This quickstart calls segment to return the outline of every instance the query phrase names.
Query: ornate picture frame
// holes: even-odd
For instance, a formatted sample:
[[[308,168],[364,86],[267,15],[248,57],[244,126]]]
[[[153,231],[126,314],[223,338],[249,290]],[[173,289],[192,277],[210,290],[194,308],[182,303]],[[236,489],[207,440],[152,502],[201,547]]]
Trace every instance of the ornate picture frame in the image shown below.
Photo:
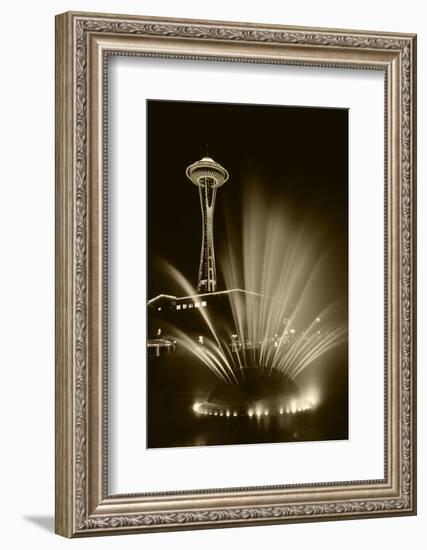
[[[289,27],[229,22],[203,21],[69,12],[56,17],[56,511],[56,533],[69,537],[342,519],[411,515],[416,514],[416,260],[415,176],[416,171],[416,36],[411,34]],[[116,495],[108,493],[108,432],[106,306],[106,266],[108,261],[106,244],[107,60],[112,55],[245,63],[295,65],[305,67],[383,70],[385,82],[384,110],[385,222],[385,374],[384,478],[354,481],[190,491]]]

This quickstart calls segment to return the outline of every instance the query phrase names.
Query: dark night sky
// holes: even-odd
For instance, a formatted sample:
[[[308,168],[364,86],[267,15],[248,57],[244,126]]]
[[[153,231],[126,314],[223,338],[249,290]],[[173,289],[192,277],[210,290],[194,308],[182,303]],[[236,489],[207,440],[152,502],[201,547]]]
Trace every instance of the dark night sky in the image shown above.
[[[231,178],[218,192],[215,210],[214,233],[218,275],[218,253],[221,247],[221,228],[227,212],[238,218],[248,181],[255,178],[262,186],[263,193],[274,201],[284,200],[290,206],[296,221],[308,211],[314,213],[323,229],[333,237],[336,257],[342,273],[337,278],[345,291],[347,286],[346,271],[348,226],[348,111],[344,109],[316,108],[163,101],[148,100],[147,105],[148,166],[147,171],[148,199],[148,298],[163,292],[178,292],[157,267],[157,258],[164,258],[177,267],[196,287],[201,243],[201,215],[197,188],[186,178],[185,171],[187,166],[205,156],[208,143],[210,156],[228,170]]]

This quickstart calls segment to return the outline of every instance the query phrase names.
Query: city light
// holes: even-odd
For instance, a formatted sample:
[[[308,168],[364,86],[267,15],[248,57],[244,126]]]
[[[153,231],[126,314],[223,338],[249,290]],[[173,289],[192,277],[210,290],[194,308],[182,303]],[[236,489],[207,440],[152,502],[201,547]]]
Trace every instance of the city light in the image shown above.
[[[314,404],[306,399],[302,399],[298,401],[294,400],[286,404],[273,409],[273,412],[264,406],[260,405],[255,408],[249,408],[246,413],[249,418],[256,416],[257,418],[271,416],[273,417],[290,413],[294,414],[308,411],[314,408]],[[195,402],[192,407],[193,411],[196,415],[204,415],[224,417],[237,417],[244,414],[242,411],[226,409],[222,409],[217,405],[207,402],[202,403],[198,402]]]

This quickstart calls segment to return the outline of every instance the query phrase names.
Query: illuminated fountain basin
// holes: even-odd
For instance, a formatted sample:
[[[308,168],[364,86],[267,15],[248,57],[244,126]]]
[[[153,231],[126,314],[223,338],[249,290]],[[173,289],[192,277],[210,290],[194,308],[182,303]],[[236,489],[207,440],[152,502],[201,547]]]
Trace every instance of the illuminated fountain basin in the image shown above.
[[[268,416],[275,416],[287,414],[294,414],[311,409],[313,404],[301,399],[299,388],[290,377],[282,373],[272,373],[266,369],[262,369],[258,368],[246,368],[242,374],[242,381],[238,384],[228,384],[220,381],[213,389],[205,402],[194,404],[193,409],[196,415],[218,416],[228,418],[243,416],[255,417]]]

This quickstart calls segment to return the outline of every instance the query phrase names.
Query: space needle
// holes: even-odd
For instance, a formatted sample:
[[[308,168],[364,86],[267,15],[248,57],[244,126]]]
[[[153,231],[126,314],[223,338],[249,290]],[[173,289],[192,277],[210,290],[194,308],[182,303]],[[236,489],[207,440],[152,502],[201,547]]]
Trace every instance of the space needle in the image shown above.
[[[227,170],[209,156],[205,156],[200,160],[187,167],[186,174],[190,181],[199,188],[199,192],[202,215],[202,241],[198,279],[197,292],[216,292],[217,282],[214,247],[213,224],[213,218],[217,189],[225,183],[229,177]]]

